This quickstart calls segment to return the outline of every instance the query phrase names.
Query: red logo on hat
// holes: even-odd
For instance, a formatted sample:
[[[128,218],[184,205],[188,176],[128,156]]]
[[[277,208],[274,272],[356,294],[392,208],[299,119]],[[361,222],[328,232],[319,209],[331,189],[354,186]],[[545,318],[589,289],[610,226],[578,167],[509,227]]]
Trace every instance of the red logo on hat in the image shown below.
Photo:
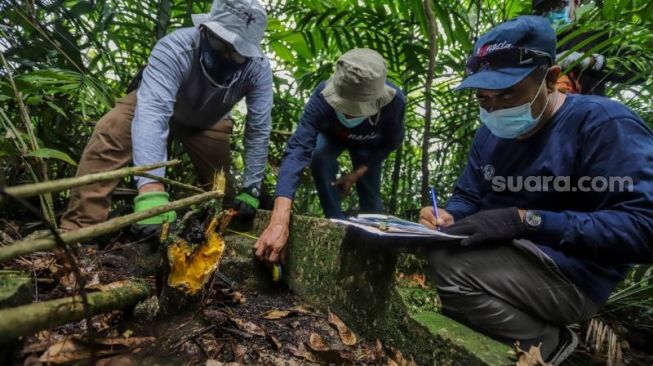
[[[486,44],[482,45],[477,51],[477,56],[483,57],[492,52],[498,50],[512,47],[513,45],[506,41],[505,41],[498,43]]]

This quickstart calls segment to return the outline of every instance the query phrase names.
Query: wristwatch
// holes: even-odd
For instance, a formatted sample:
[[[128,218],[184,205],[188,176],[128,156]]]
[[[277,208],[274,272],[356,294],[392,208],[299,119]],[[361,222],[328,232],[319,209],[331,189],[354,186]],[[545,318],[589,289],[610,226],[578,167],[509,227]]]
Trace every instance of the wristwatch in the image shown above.
[[[260,189],[256,186],[254,185],[243,189],[243,191],[258,199],[259,199],[260,195]]]
[[[532,210],[528,209],[524,216],[524,222],[526,226],[526,230],[535,231],[540,229],[543,221],[541,213],[539,210]]]

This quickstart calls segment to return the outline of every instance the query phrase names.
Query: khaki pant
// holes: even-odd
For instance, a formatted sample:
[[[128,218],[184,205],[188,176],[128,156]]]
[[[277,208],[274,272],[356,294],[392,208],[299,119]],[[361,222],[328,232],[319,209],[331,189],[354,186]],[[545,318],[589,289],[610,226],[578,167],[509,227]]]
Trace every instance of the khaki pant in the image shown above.
[[[136,103],[136,90],[117,101],[113,109],[103,116],[97,124],[79,162],[76,176],[112,170],[126,167],[132,159],[131,127]],[[178,139],[188,154],[195,168],[200,184],[204,187],[210,187],[215,171],[223,170],[228,174],[230,163],[230,140],[233,124],[231,119],[225,118],[206,130],[193,129],[171,120],[169,139]],[[117,179],[92,184],[76,188],[71,191],[68,209],[64,214],[60,225],[62,230],[73,230],[105,221],[109,214],[112,193],[121,180]],[[233,198],[233,188],[229,176],[225,195]]]

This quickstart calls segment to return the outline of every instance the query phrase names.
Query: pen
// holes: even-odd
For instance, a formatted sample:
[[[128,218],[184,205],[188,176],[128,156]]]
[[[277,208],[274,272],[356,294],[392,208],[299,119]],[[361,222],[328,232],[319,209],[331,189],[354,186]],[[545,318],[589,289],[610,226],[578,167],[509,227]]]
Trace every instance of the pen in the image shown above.
[[[432,187],[431,190],[431,195],[433,206],[433,212],[436,219],[436,230],[440,230],[439,229],[437,225],[437,220],[439,220],[439,217],[437,205],[436,192],[434,187]]]

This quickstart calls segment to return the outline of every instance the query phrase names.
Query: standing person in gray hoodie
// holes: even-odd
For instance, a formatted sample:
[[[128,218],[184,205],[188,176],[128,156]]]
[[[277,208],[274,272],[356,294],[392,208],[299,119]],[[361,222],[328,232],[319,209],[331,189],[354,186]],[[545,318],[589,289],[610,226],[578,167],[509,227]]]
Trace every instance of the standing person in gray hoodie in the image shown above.
[[[125,167],[132,159],[135,167],[167,161],[167,143],[170,138],[180,141],[191,159],[200,182],[205,187],[211,184],[215,172],[222,170],[228,173],[230,162],[230,140],[233,124],[230,113],[234,105],[245,97],[247,106],[247,117],[243,144],[245,148],[245,167],[243,187],[233,201],[233,205],[243,219],[253,218],[259,203],[259,193],[268,153],[269,135],[271,130],[272,84],[272,71],[268,60],[259,48],[267,23],[266,11],[257,0],[214,0],[209,14],[197,14],[192,17],[195,27],[178,29],[159,40],[152,51],[138,88],[121,99],[97,124],[79,163],[77,176]],[[68,209],[63,216],[61,226],[62,230],[73,230],[106,220],[110,209],[111,195],[120,180],[111,180],[77,188],[72,191]],[[135,212],[168,203],[169,199],[162,182],[139,176],[136,180],[139,194],[135,199]],[[162,223],[175,221],[176,217],[174,210],[139,222],[136,228],[144,235],[156,233]],[[234,196],[232,184],[227,184],[226,198]],[[160,167],[150,173],[162,177],[166,169]]]

